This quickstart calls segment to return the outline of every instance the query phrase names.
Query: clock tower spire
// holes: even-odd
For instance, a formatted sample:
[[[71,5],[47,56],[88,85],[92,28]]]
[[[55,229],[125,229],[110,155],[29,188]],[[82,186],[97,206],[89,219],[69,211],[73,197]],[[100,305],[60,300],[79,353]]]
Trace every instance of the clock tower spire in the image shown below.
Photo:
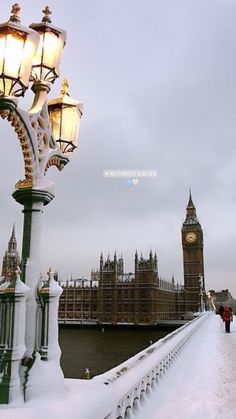
[[[184,279],[184,286],[186,293],[186,297],[187,311],[197,312],[200,307],[200,292],[205,291],[204,270],[203,241],[203,231],[200,223],[197,217],[196,209],[192,199],[191,190],[189,194],[189,199],[186,210],[186,216],[182,226],[182,239],[183,257]]]

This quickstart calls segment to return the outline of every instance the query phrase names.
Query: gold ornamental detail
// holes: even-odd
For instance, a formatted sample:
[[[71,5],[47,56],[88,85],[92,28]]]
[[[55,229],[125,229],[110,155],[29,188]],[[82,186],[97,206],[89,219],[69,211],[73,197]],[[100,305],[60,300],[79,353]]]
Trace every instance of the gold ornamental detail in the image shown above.
[[[48,161],[45,168],[45,174],[46,172],[49,168],[49,167],[53,165],[57,167],[60,172],[64,167],[64,163],[63,165],[61,159],[57,156],[52,156]]]
[[[33,179],[32,156],[32,148],[31,148],[28,140],[28,136],[27,132],[18,115],[14,111],[6,110],[0,110],[0,115],[2,119],[6,119],[10,122],[16,133],[21,146],[23,156],[24,164],[25,178],[23,181],[19,181],[23,184],[21,187],[28,187],[29,183],[32,187],[33,183]],[[28,184],[25,186],[23,185]]]
[[[33,180],[23,179],[25,180],[20,180],[15,184],[15,188],[17,189],[32,188],[33,186]]]

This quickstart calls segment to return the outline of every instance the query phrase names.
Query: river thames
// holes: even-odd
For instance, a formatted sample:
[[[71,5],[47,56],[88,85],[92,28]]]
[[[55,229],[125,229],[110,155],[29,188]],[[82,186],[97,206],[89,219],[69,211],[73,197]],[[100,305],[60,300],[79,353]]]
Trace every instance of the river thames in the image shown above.
[[[66,378],[84,378],[84,372],[85,368],[89,368],[91,378],[96,375],[100,374],[116,366],[147,347],[161,338],[167,335],[172,330],[158,330],[150,328],[130,329],[104,328],[104,333],[101,328],[66,328],[64,327],[59,329],[59,341],[62,352],[61,365]]]

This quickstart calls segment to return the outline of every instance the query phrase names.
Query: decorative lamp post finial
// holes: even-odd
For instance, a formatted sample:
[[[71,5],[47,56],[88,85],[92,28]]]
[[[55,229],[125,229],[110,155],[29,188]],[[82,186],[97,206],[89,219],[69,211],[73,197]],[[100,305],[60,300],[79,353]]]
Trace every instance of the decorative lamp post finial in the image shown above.
[[[17,277],[21,275],[21,270],[19,266],[18,266],[16,270],[15,271],[16,278]]]
[[[20,7],[18,3],[15,3],[12,7],[11,12],[12,16],[11,14],[9,21],[14,22],[19,24],[21,22],[19,16],[21,8]]]
[[[54,270],[50,267],[47,273],[48,277],[48,283],[54,279],[54,274],[55,274]]]
[[[53,13],[50,10],[49,6],[45,6],[45,7],[42,11],[42,12],[44,15],[43,19],[42,17],[42,22],[49,23],[51,23],[52,22],[50,16]]]
[[[67,96],[65,95],[69,96],[69,83],[67,79],[64,79],[62,82],[61,91],[62,92],[60,92],[62,96]]]

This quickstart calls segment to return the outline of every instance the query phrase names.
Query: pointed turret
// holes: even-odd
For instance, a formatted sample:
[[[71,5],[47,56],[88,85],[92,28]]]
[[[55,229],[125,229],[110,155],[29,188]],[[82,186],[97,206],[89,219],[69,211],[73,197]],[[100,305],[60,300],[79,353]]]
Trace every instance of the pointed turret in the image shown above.
[[[138,253],[136,248],[135,257],[135,272],[137,270],[138,264]]]
[[[187,209],[192,208],[196,209],[195,208],[195,207],[193,203],[191,192],[191,190],[190,188],[189,195],[189,201],[187,207]]]
[[[102,270],[103,266],[103,254],[101,251],[100,260],[100,272]]]
[[[154,261],[157,265],[157,256],[156,251],[154,257]]]
[[[193,202],[192,197],[191,191],[190,189],[189,195],[189,199],[188,204],[186,210],[186,217],[184,223],[185,224],[194,224],[198,223],[198,217],[197,219],[196,209]]]
[[[10,239],[8,243],[8,249],[5,253],[5,255],[3,259],[2,268],[2,276],[6,277],[10,277],[13,275],[20,264],[20,260],[19,255],[17,251],[17,244],[15,232],[15,224],[13,224],[12,233]]]
[[[149,260],[150,262],[153,261],[153,257],[152,250],[150,250],[149,256]]]
[[[15,252],[17,249],[17,244],[15,232],[15,222],[13,225],[12,233],[10,239],[8,243],[8,252]]]
[[[117,259],[116,250],[114,253],[114,259],[113,257],[114,263],[114,268],[117,273],[118,267]]]

